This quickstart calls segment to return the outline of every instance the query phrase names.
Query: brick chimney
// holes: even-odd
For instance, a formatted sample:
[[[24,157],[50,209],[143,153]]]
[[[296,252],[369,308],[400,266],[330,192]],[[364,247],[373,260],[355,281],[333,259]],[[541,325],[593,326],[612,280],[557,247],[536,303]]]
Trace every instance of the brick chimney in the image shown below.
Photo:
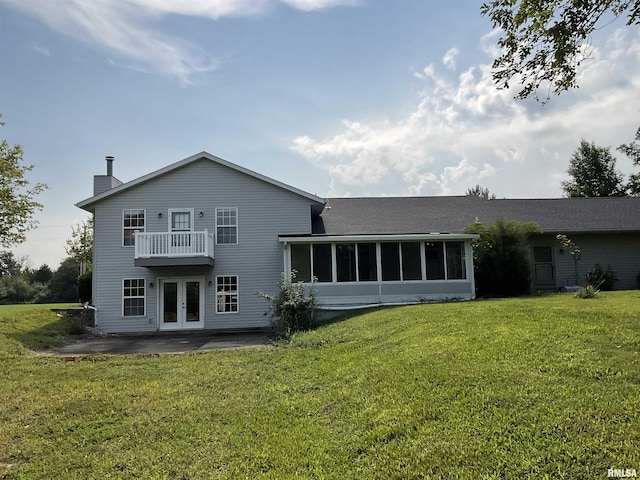
[[[114,156],[106,156],[107,170],[107,175],[94,175],[94,188],[93,195],[95,196],[105,192],[122,184],[122,182],[113,176],[113,168]]]

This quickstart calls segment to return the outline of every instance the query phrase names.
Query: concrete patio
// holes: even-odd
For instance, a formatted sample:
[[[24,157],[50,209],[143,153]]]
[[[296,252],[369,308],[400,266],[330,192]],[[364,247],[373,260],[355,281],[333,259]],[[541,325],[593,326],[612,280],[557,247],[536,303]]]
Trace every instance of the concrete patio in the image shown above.
[[[110,335],[99,337],[91,337],[57,349],[54,352],[59,355],[114,354],[141,354],[183,353],[189,351],[207,351],[223,349],[257,347],[270,346],[268,331],[259,331],[231,332],[166,333],[137,335],[132,334],[122,335]]]

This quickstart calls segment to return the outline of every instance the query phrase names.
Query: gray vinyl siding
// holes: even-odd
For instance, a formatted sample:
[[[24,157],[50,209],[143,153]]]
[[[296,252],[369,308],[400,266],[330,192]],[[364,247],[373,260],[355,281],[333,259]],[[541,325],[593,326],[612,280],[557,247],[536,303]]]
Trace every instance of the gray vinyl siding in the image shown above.
[[[205,329],[251,328],[268,326],[268,317],[264,316],[267,306],[266,301],[255,294],[259,291],[275,292],[283,270],[283,247],[278,238],[279,234],[311,234],[311,201],[299,195],[208,160],[201,160],[108,198],[95,206],[94,302],[97,309],[98,328],[106,332],[132,332],[155,331],[158,326],[159,279],[171,277],[203,277],[205,293]],[[168,232],[168,209],[173,208],[194,208],[194,231],[207,230],[215,235],[215,207],[238,207],[238,245],[214,245],[215,267],[134,267],[134,247],[122,247],[122,209],[146,209],[145,232]],[[122,278],[146,278],[146,316],[141,318],[122,317]],[[216,279],[217,275],[237,275],[239,282],[239,313],[216,314]]]
[[[586,273],[594,268],[597,263],[605,270],[610,265],[619,280],[616,284],[615,289],[637,289],[636,277],[640,272],[640,233],[590,233],[588,234],[566,234],[570,239],[580,246],[582,255],[578,263],[578,284],[580,284]],[[567,249],[561,249],[561,245],[554,235],[538,235],[531,240],[531,245],[547,245],[552,247],[554,264],[555,280],[558,288],[569,285],[576,285],[576,273],[574,259]]]

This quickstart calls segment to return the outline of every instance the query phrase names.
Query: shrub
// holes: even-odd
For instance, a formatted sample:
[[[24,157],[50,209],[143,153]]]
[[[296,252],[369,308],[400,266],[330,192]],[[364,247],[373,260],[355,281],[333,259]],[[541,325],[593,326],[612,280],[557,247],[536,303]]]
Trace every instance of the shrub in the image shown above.
[[[575,294],[575,298],[586,299],[590,299],[598,297],[599,290],[591,284],[585,284],[578,289]]]
[[[613,270],[609,264],[606,271],[603,270],[600,264],[596,264],[593,270],[589,271],[585,277],[585,284],[593,286],[596,290],[607,291],[613,290],[616,282],[618,281]]]
[[[480,235],[479,239],[474,242],[473,248],[474,252],[475,276],[477,291],[478,295],[514,296],[528,293],[530,289],[530,263],[528,253],[527,240],[530,234],[541,232],[536,223],[512,221],[500,219],[490,226],[479,222],[471,224],[465,229],[465,233],[475,233]]]
[[[295,331],[307,330],[315,327],[315,314],[318,307],[313,289],[313,281],[310,287],[301,282],[292,283],[295,278],[295,270],[291,274],[291,282],[283,278],[278,284],[279,292],[276,296],[259,291],[258,295],[266,299],[269,303],[269,310],[266,314],[271,314],[271,328],[275,338],[289,340]]]

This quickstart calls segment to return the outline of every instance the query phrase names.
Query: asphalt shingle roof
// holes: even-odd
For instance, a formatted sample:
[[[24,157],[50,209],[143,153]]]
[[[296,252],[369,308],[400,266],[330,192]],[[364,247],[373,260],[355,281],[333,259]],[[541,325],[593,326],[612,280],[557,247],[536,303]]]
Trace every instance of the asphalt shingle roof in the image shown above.
[[[367,234],[382,234],[461,233],[467,225],[477,221],[492,224],[499,218],[537,223],[543,231],[550,233],[588,232],[603,231],[640,231],[640,198],[632,197],[537,199],[501,199],[487,200],[472,196],[450,196],[446,197],[382,197],[360,198],[328,198],[326,207],[320,216],[315,216],[313,220],[313,233],[332,235]]]

